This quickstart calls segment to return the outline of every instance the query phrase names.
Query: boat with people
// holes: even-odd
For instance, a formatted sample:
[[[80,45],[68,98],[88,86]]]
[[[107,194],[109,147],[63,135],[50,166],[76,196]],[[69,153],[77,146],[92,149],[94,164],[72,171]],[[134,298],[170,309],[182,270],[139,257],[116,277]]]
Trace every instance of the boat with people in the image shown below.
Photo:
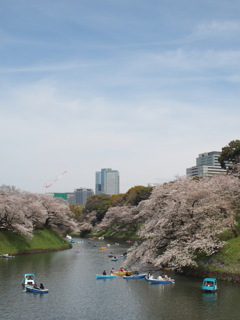
[[[123,276],[123,278],[128,280],[129,279],[144,279],[146,276],[146,274],[131,274],[133,275],[129,275]]]
[[[35,274],[31,273],[27,273],[25,274],[24,274],[22,282],[22,285],[25,286],[27,285],[32,286],[36,283],[36,278]]]
[[[127,256],[127,252],[123,252],[125,253],[121,254],[121,257],[126,258]]]
[[[204,278],[203,281],[202,286],[202,290],[206,292],[215,292],[217,289],[217,282],[216,278]]]
[[[96,279],[107,279],[116,278],[116,275],[112,274],[108,275],[107,274],[105,275],[101,274],[103,275],[97,274],[96,275]]]
[[[157,278],[154,278],[152,274],[149,273],[145,278],[146,281],[152,284],[168,284],[175,283],[175,280],[170,277],[169,277],[166,275],[161,276],[160,274]]]
[[[147,282],[151,283],[152,284],[166,284],[175,283],[175,280],[174,279],[168,280],[152,279],[145,278]]]
[[[114,275],[123,275],[123,276],[127,275],[131,275],[132,273],[132,271],[122,271],[121,270],[113,272]]]
[[[118,258],[117,257],[114,257],[110,260],[114,262],[118,261]]]
[[[15,256],[7,254],[3,254],[2,257],[5,258],[13,258]]]
[[[26,285],[25,288],[27,292],[36,293],[44,294],[49,292],[49,290],[44,288],[42,285],[42,288],[40,284],[40,287],[39,287],[35,285],[31,286],[33,285]]]

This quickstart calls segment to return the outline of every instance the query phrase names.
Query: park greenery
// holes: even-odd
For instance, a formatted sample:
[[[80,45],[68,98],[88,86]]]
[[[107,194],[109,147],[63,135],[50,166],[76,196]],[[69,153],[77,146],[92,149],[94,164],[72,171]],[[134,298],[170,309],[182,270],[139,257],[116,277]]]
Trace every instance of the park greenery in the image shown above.
[[[219,160],[221,167],[225,169],[228,168],[229,170],[233,170],[235,169],[237,164],[239,164],[240,160],[240,140],[232,140],[234,141],[230,141],[228,145],[222,148],[222,150],[218,160]]]

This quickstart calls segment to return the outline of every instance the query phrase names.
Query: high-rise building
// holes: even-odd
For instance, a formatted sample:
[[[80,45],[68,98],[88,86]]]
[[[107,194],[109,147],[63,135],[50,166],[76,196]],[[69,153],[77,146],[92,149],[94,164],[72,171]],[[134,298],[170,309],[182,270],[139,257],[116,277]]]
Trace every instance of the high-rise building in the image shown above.
[[[92,189],[82,188],[78,188],[80,189],[75,189],[74,194],[74,203],[76,204],[80,204],[85,205],[87,201],[87,199],[91,197],[94,193]]]
[[[97,171],[99,172],[96,172],[95,183],[95,193],[99,195],[102,194],[101,181],[101,171]]]
[[[225,169],[221,168],[221,166],[218,160],[219,157],[221,152],[217,151],[213,151],[211,152],[207,152],[200,154],[199,155],[197,159],[196,157],[196,166],[191,167],[186,169],[187,176],[193,177],[196,176],[213,176],[225,173],[226,171]]]
[[[115,194],[119,194],[119,173],[117,170],[113,170],[110,168],[103,168],[105,169],[101,169],[101,171],[96,172],[95,191],[97,195],[105,194],[110,196]]]

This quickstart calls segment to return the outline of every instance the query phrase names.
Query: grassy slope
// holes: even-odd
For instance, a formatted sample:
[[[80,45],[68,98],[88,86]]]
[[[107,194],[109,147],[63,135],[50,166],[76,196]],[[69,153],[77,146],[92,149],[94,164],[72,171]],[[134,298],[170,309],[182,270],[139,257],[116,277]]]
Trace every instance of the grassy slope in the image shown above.
[[[203,269],[207,271],[214,272],[222,272],[232,274],[240,274],[240,236],[236,237],[238,238],[233,238],[227,241],[226,245],[216,254],[201,263]]]
[[[41,250],[51,250],[64,249],[69,248],[69,243],[58,235],[55,231],[44,229],[46,230],[38,230],[34,231],[32,239],[24,237],[21,235],[7,231],[0,231],[0,254],[7,254],[5,253],[14,254],[28,251]]]

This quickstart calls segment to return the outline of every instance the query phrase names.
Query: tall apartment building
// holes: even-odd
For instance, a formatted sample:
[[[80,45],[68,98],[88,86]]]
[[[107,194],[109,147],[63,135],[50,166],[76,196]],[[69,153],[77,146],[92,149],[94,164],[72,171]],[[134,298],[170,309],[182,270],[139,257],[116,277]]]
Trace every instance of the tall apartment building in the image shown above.
[[[196,157],[196,166],[191,167],[186,169],[186,174],[191,177],[198,176],[202,177],[205,176],[213,176],[225,173],[226,171],[225,169],[221,168],[218,158],[219,157],[221,152],[217,151],[213,151],[211,152],[207,152],[200,154],[199,155],[197,159]]]
[[[103,168],[105,169],[101,169],[101,171],[96,172],[95,189],[95,193],[99,195],[104,194],[108,195],[110,196],[115,194],[119,194],[119,173],[117,170],[113,170],[110,168]]]

